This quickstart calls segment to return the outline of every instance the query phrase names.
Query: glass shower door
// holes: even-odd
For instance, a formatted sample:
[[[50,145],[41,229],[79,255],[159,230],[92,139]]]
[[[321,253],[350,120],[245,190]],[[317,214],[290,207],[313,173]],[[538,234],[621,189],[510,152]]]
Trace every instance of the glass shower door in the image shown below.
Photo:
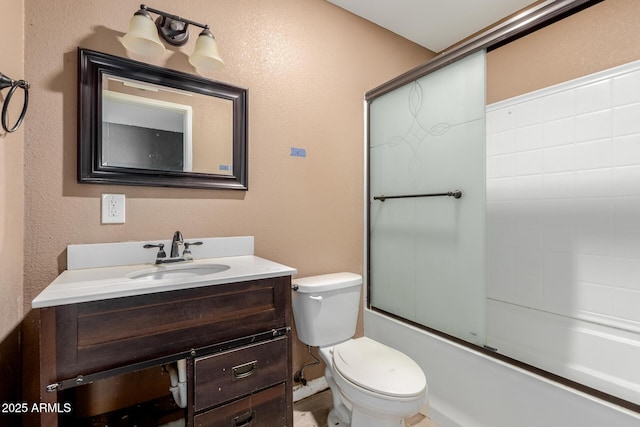
[[[369,102],[369,249],[368,279],[370,287],[369,306],[480,345],[484,345],[486,281],[485,246],[485,52],[480,51],[374,99]],[[456,191],[461,191],[461,198],[456,198]]]

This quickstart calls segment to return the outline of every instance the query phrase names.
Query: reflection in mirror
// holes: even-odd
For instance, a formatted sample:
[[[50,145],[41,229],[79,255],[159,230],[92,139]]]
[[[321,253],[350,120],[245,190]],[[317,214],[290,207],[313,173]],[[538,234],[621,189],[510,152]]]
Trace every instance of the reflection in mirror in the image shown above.
[[[246,150],[246,90],[200,77],[79,48],[79,163],[78,178],[80,182],[137,185],[243,189],[247,189]]]
[[[105,74],[103,78],[102,105],[102,165],[108,166],[193,172],[229,175],[232,168],[232,101],[215,98]]]

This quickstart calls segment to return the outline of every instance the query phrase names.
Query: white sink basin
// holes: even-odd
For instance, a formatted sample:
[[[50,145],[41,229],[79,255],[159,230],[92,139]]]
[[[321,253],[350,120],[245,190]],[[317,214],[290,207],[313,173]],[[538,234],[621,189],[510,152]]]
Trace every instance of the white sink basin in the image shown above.
[[[135,271],[126,275],[127,278],[137,280],[153,280],[176,279],[186,279],[218,273],[226,270],[230,268],[230,265],[220,264],[189,264],[187,265],[156,266],[152,268]]]

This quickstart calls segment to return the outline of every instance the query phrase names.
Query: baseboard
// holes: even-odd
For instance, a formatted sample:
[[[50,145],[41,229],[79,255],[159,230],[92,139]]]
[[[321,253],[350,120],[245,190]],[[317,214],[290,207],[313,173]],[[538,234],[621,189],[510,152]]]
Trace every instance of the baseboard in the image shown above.
[[[323,376],[312,380],[308,381],[306,385],[299,384],[293,387],[293,401],[296,402],[303,399],[325,390],[329,388],[328,384]]]

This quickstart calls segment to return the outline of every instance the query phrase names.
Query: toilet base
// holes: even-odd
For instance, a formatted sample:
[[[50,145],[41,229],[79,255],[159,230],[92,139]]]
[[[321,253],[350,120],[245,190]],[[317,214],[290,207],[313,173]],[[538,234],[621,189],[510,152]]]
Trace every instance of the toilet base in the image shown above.
[[[385,420],[360,412],[354,415],[353,423],[346,422],[340,419],[335,410],[332,408],[327,417],[327,427],[351,427],[366,426],[395,427],[405,427],[404,419],[399,420]]]
[[[400,418],[400,419],[392,417],[380,417],[382,416],[371,414],[357,409],[352,412],[351,427],[405,427],[404,419]]]
[[[344,421],[337,415],[335,410],[331,409],[328,415],[327,420],[327,427],[350,427],[350,423]]]

